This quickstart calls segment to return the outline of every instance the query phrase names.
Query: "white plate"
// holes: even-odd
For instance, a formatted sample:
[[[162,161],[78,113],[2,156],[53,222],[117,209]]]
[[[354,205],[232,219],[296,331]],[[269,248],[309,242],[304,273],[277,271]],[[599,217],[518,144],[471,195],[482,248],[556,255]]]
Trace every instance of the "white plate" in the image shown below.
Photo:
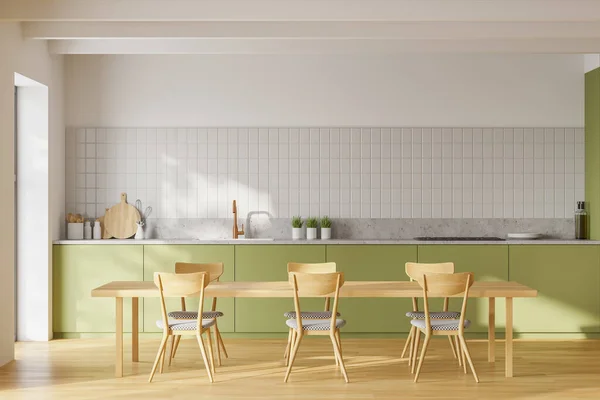
[[[506,235],[508,239],[530,240],[540,239],[541,235],[542,234],[535,233],[510,233]]]

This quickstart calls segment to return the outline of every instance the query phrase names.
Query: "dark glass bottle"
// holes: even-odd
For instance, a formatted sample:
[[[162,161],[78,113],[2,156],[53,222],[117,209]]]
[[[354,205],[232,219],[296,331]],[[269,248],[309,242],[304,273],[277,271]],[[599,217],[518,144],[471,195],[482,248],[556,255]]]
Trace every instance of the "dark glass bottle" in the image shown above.
[[[588,231],[588,218],[587,213],[585,210],[585,201],[577,201],[577,208],[575,212],[575,239],[587,239]]]

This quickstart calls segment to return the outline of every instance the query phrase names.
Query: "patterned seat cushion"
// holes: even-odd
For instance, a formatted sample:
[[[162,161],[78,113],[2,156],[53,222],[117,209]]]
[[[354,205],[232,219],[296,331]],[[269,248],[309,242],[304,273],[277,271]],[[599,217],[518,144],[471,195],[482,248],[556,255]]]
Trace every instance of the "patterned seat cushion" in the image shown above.
[[[315,320],[317,319],[309,320],[304,320],[303,318],[302,323],[303,330],[312,331],[327,331],[330,329],[331,321],[329,320]],[[293,329],[297,329],[298,325],[297,323],[297,319],[289,319],[285,322],[287,326]],[[343,327],[346,323],[346,321],[342,319],[336,319],[336,327],[339,328]]]
[[[460,320],[451,320],[440,319],[436,320],[431,320],[431,326],[433,331],[455,331],[459,329]],[[410,324],[421,329],[426,329],[426,320],[413,319]],[[464,320],[464,328],[468,328],[471,322],[468,320]]]
[[[197,319],[199,313],[195,311],[175,311],[173,312],[169,312],[168,315],[169,318],[186,320],[187,319]],[[221,311],[206,311],[202,313],[203,319],[210,319],[220,317],[224,315]]]
[[[317,319],[315,320],[324,319],[330,319],[332,315],[332,311],[301,311],[301,315],[302,319]],[[283,314],[285,318],[292,319],[296,319],[296,311],[290,311]],[[337,317],[342,315],[337,311]]]
[[[190,321],[174,320],[169,320],[169,326],[172,330],[181,331],[192,331],[197,330],[197,320]],[[202,319],[202,326],[204,329],[210,327],[214,325],[216,321],[215,319]],[[157,327],[164,330],[164,324],[162,320],[157,320],[156,323]]]
[[[430,312],[430,319],[460,319],[461,312],[447,311],[445,312]],[[407,317],[415,319],[425,319],[425,311],[410,311],[405,314]]]

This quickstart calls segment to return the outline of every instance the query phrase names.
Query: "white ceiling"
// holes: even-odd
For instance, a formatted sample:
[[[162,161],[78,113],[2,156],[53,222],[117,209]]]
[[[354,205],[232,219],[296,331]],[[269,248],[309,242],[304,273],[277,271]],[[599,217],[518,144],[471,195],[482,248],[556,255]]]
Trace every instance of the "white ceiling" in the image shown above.
[[[600,0],[101,0],[1,0],[0,5],[0,21],[22,21],[24,37],[35,40],[49,40],[51,52],[62,54],[294,54],[380,54],[412,52],[568,53],[600,53]]]

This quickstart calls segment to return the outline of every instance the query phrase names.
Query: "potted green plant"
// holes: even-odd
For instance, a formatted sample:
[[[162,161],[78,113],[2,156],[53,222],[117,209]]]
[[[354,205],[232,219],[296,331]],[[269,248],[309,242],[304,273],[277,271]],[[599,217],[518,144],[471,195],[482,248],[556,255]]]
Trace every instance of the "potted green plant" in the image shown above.
[[[307,239],[309,240],[313,240],[317,238],[317,232],[318,222],[317,218],[313,217],[309,217],[306,221],[307,233]]]
[[[303,228],[302,230],[303,223],[302,218],[299,216],[295,216],[293,217],[292,218],[292,239],[294,240],[298,240],[303,239]]]
[[[331,223],[332,225],[330,218],[327,216],[325,216],[321,218],[321,238],[322,240],[326,240],[331,239]]]

